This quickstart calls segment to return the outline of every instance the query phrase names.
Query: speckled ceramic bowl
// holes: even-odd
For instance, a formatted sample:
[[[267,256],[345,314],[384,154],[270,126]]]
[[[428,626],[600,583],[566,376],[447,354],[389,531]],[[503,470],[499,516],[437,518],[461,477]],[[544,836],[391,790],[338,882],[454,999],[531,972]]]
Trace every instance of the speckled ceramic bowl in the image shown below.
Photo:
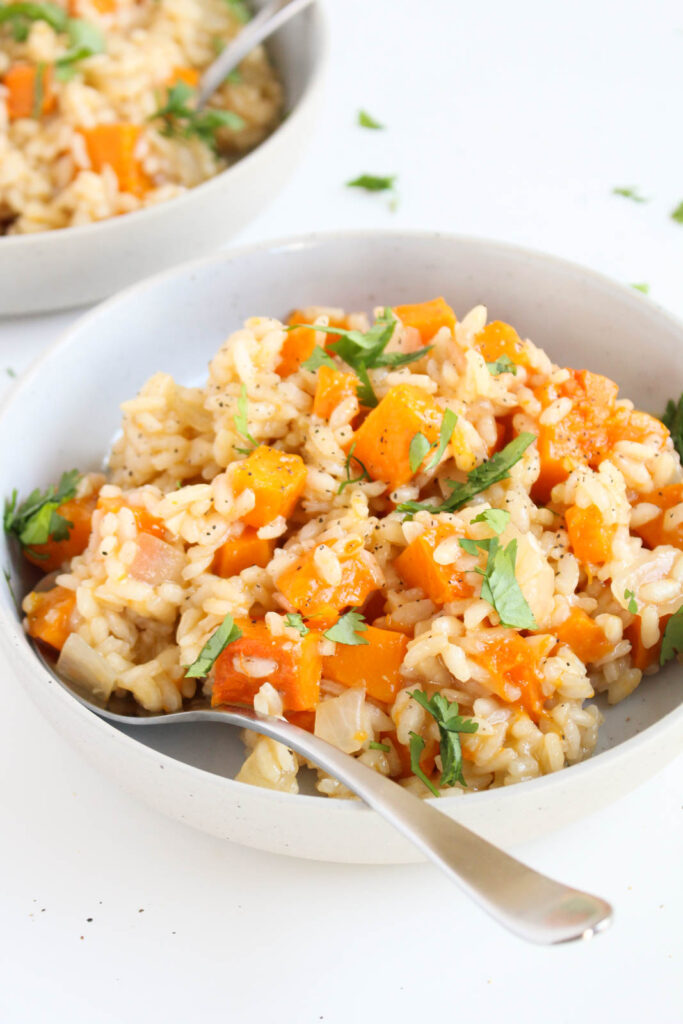
[[[444,294],[460,314],[478,302],[487,303],[491,317],[511,321],[562,364],[586,366],[612,376],[641,407],[658,412],[683,379],[683,327],[644,297],[588,270],[542,254],[489,241],[421,233],[358,233],[307,237],[246,248],[172,270],[118,296],[86,315],[62,337],[16,387],[0,413],[0,496],[16,487],[24,494],[66,467],[98,468],[120,421],[119,402],[133,395],[150,374],[162,369],[186,384],[200,382],[219,343],[249,315],[284,315],[289,309],[318,303],[364,309]],[[304,857],[353,862],[397,863],[418,860],[420,855],[384,821],[359,803],[304,795],[293,796],[243,785],[231,779],[243,757],[237,732],[219,724],[120,730],[94,716],[55,683],[31,652],[7,589],[0,589],[0,641],[16,669],[16,686],[24,686],[67,742],[80,748],[89,761],[149,804],[200,829],[250,846]],[[504,789],[440,799],[439,808],[499,844],[510,845],[551,831],[614,800],[654,773],[681,750],[683,742],[683,671],[674,663],[615,708],[606,708],[598,750],[590,760],[552,775]],[[17,593],[29,584],[18,561],[12,570]],[[2,551],[2,565],[11,564],[11,551]]]

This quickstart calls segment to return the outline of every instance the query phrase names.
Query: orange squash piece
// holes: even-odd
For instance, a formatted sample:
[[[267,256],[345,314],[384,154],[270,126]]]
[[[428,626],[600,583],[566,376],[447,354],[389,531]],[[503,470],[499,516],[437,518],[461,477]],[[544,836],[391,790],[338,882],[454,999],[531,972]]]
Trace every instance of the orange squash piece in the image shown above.
[[[650,648],[645,648],[642,639],[642,621],[640,616],[636,616],[633,621],[624,631],[624,635],[631,643],[631,656],[633,667],[638,668],[644,673],[652,666],[659,666],[663,635],[671,615],[666,615],[661,617],[659,625],[660,631],[660,640]]]
[[[24,551],[25,558],[46,573],[52,572],[60,568],[63,563],[82,553],[89,543],[92,515],[97,502],[97,497],[92,495],[85,498],[75,498],[61,504],[56,511],[73,525],[69,529],[69,536],[66,540],[56,541],[50,538],[45,544],[33,545]]]
[[[99,496],[96,508],[108,512],[118,513],[124,507],[129,508],[134,517],[137,529],[141,533],[147,533],[157,537],[162,540],[167,540],[168,532],[162,520],[152,516],[146,508],[142,506],[128,504],[122,497],[103,497]]]
[[[659,451],[663,449],[670,435],[668,430],[661,421],[640,410],[621,408],[615,409],[608,422],[608,444],[610,449],[620,441],[631,441],[641,443],[654,442]]]
[[[360,606],[372,592],[380,588],[383,582],[383,575],[373,555],[363,549],[338,557],[341,565],[341,581],[335,585],[329,584],[319,576],[315,562],[315,548],[301,556],[280,575],[276,586],[292,607],[302,614],[304,618],[324,628],[334,625],[344,608]]]
[[[427,345],[442,327],[447,327],[451,333],[454,331],[457,320],[454,312],[442,296],[432,300],[417,304],[400,305],[394,308],[395,315],[400,319],[404,326],[415,328],[419,332],[423,345]]]
[[[438,441],[443,412],[423,389],[413,385],[401,384],[390,389],[381,401],[369,414],[354,436],[355,444],[354,454],[363,464],[372,479],[385,481],[390,491],[409,481],[414,475],[410,465],[410,444],[416,433],[422,433],[432,445]]]
[[[238,495],[248,488],[255,492],[255,507],[241,518],[243,522],[258,529],[269,524],[281,515],[287,518],[291,515],[304,489],[306,480],[306,468],[302,458],[296,454],[289,454],[261,444],[248,457],[234,465],[232,483],[234,494]]]
[[[555,628],[555,634],[560,642],[568,645],[580,660],[586,664],[596,662],[607,656],[611,650],[611,646],[602,630],[584,610],[578,607],[572,607],[568,618],[559,626]]]
[[[612,542],[617,529],[617,524],[605,524],[599,508],[595,504],[584,508],[574,504],[568,508],[565,514],[565,518],[570,542],[573,552],[580,562],[584,564],[601,565],[610,559]]]
[[[117,178],[120,190],[140,197],[150,189],[150,183],[135,156],[135,151],[141,130],[140,126],[127,123],[108,123],[96,125],[92,128],[82,130],[92,169],[97,173],[101,173],[105,166],[110,166]]]
[[[74,592],[60,586],[44,592],[31,592],[25,601],[28,630],[29,635],[60,651],[71,631],[71,617],[76,604],[76,596]]]
[[[513,363],[528,368],[529,360],[517,331],[510,325],[501,321],[492,321],[475,336],[475,346],[479,350],[485,361],[493,363],[502,356],[507,356]]]
[[[358,379],[355,375],[341,372],[323,364],[317,371],[316,389],[313,406],[313,414],[324,419],[329,419],[336,407],[345,399],[351,397],[356,397],[357,391]]]
[[[437,606],[473,595],[472,574],[460,570],[454,565],[440,565],[434,561],[434,552],[440,543],[456,535],[455,529],[447,523],[428,528],[407,546],[394,562],[394,566],[405,583],[410,587],[419,587]]]
[[[238,574],[245,569],[254,566],[265,567],[271,559],[275,544],[275,539],[260,539],[255,529],[246,527],[241,535],[228,540],[216,551],[212,565],[212,572],[224,578],[228,578]]]
[[[323,662],[318,651],[319,635],[312,631],[302,638],[276,637],[271,634],[263,620],[237,620],[236,624],[242,631],[242,637],[227,646],[216,661],[212,701],[213,706],[232,702],[253,705],[253,699],[263,683],[268,682],[282,695],[284,711],[302,711],[314,709],[319,702],[319,686]],[[269,668],[268,663],[272,663],[272,670],[262,674]]]
[[[285,377],[297,371],[303,362],[311,356],[316,345],[315,330],[304,327],[297,327],[287,333],[281,352],[280,362],[276,370],[281,377]],[[314,323],[313,319],[300,309],[292,311],[288,319],[288,325]],[[328,326],[347,329],[348,322],[346,317],[330,317]],[[325,334],[325,347],[339,337],[339,335]]]
[[[56,97],[53,86],[53,68],[46,64],[41,66],[24,63],[18,63],[11,66],[5,74],[3,81],[8,91],[7,102],[7,113],[10,121],[52,113],[56,107]],[[36,109],[39,92],[42,87],[42,94],[39,109]],[[38,73],[42,74],[42,85],[38,83]]]
[[[638,527],[633,528],[632,532],[641,537],[648,548],[652,549],[660,545],[670,545],[683,550],[683,523],[679,523],[674,529],[665,529],[665,515],[668,510],[683,502],[683,483],[664,486],[656,491],[644,496],[643,501],[657,506],[661,511],[659,515]]]
[[[481,642],[484,646],[484,652],[476,654],[468,654],[469,658],[485,667],[490,675],[490,685],[494,693],[504,702],[522,707],[534,721],[538,722],[545,700],[542,685],[542,662],[555,644],[555,638],[551,636],[542,636],[525,638],[513,631],[503,635],[499,633],[494,637],[482,637]]]
[[[408,639],[404,634],[370,626],[361,634],[368,644],[354,646],[337,643],[334,655],[323,658],[323,676],[346,686],[365,686],[367,696],[386,703],[392,703],[401,685],[400,668],[407,649]]]
[[[200,74],[198,69],[192,67],[176,66],[173,70],[167,84],[171,86],[181,82],[187,85],[191,88],[195,88],[199,85]]]

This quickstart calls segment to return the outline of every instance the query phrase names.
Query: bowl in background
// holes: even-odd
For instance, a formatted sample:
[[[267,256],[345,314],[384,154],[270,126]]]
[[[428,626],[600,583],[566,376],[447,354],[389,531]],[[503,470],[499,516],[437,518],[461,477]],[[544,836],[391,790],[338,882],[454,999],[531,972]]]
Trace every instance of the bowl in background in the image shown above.
[[[161,370],[192,386],[204,380],[207,363],[226,336],[251,314],[283,316],[292,308],[321,303],[371,311],[375,305],[420,301],[443,293],[460,316],[476,303],[488,304],[490,318],[510,321],[559,362],[611,375],[640,407],[658,414],[682,381],[683,326],[644,297],[593,272],[553,257],[497,242],[427,233],[353,233],[304,237],[243,248],[168,271],[90,311],[63,336],[16,385],[0,412],[0,497],[17,488],[22,495],[57,478],[64,468],[98,469],[120,423],[119,402],[133,396],[150,375]],[[334,861],[392,863],[418,861],[421,855],[385,821],[358,802],[280,793],[236,783],[232,778],[244,755],[238,732],[215,723],[126,731],[101,720],[74,700],[43,668],[26,640],[8,590],[0,584],[0,640],[16,670],[15,685],[23,685],[52,724],[96,766],[153,807],[211,834],[275,852]],[[645,780],[681,750],[683,738],[683,671],[672,663],[617,707],[606,709],[597,752],[590,760],[529,782],[491,791],[440,798],[438,807],[491,840],[506,846],[539,836],[599,809]],[[27,566],[3,537],[0,564],[10,567],[17,594],[31,587]]]

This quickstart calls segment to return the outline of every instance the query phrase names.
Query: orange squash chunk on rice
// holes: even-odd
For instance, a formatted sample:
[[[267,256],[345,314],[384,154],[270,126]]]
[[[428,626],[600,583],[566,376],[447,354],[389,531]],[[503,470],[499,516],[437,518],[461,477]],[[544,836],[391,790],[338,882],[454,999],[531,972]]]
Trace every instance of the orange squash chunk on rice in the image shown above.
[[[595,662],[607,656],[613,648],[603,631],[585,611],[578,607],[573,607],[568,617],[554,631],[559,641],[569,646],[577,657],[586,664]]]
[[[584,508],[575,504],[568,508],[565,517],[570,544],[575,555],[583,564],[601,565],[610,560],[612,544],[618,525],[605,523],[600,509],[594,504]]]
[[[278,517],[288,518],[292,513],[304,489],[307,471],[303,460],[300,455],[286,453],[261,444],[247,458],[235,465],[232,480],[233,492],[238,495],[248,488],[255,493],[255,506],[241,518],[243,522],[258,529],[269,524]]]
[[[632,531],[642,538],[647,547],[652,549],[660,545],[670,545],[683,550],[683,522],[679,522],[675,525],[668,526],[667,512],[683,502],[683,482],[666,486],[642,497],[642,501],[656,506],[660,511],[658,515],[637,527],[632,527]]]
[[[402,305],[394,307],[394,313],[401,321],[404,326],[414,328],[419,332],[423,345],[429,344],[438,331],[443,327],[447,327],[452,334],[457,322],[455,313],[442,296],[437,298],[423,303]]]
[[[480,649],[477,653],[468,653],[469,658],[486,668],[489,674],[489,685],[494,693],[504,702],[522,707],[534,721],[538,722],[546,698],[543,691],[542,662],[556,643],[554,636],[544,635],[526,638],[512,631],[491,636],[480,636],[477,642]]]
[[[31,592],[24,602],[29,635],[51,646],[60,651],[71,631],[71,617],[76,605],[76,596],[74,592],[63,587],[57,586],[45,592]]]
[[[485,326],[475,337],[475,347],[479,350],[485,361],[493,363],[501,357],[506,356],[515,364],[528,368],[529,360],[521,339],[516,330],[510,325],[501,321],[494,321]]]
[[[337,643],[334,655],[323,657],[323,673],[325,677],[349,687],[364,686],[369,697],[391,704],[402,684],[400,670],[407,649],[408,639],[404,634],[369,626],[361,635],[368,642],[363,645],[348,645]]]
[[[69,536],[63,540],[55,540],[51,537],[45,544],[35,544],[23,550],[26,559],[46,573],[59,569],[63,563],[82,553],[87,546],[90,538],[92,514],[98,501],[95,495],[82,498],[75,498],[65,502],[55,511],[69,522]]]
[[[337,406],[346,398],[356,398],[358,379],[354,374],[344,373],[322,364],[317,373],[316,391],[314,397],[313,414],[324,419],[329,419]]]
[[[301,556],[281,573],[277,581],[278,589],[292,608],[301,613],[304,618],[324,627],[329,627],[337,621],[343,608],[360,606],[383,582],[383,575],[373,555],[363,549],[338,555],[341,571],[341,580],[336,584],[331,584],[322,578],[317,567],[314,548]]]
[[[228,578],[241,573],[244,569],[254,566],[265,567],[271,559],[275,544],[275,539],[263,539],[258,537],[258,533],[254,528],[246,527],[241,535],[228,540],[216,551],[212,565],[212,572],[224,578]]]
[[[445,523],[428,528],[410,543],[394,561],[394,566],[407,586],[420,588],[435,604],[442,605],[448,602],[473,596],[472,574],[459,569],[454,564],[440,565],[434,560],[434,552],[440,543],[458,535],[453,527]]]

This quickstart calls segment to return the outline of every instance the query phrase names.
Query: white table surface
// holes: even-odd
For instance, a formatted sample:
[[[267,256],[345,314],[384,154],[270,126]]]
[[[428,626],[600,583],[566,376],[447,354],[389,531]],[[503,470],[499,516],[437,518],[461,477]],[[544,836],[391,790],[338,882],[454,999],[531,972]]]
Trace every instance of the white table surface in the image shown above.
[[[683,1021],[682,759],[605,812],[516,851],[534,866],[607,897],[616,907],[615,927],[592,943],[549,949],[529,947],[504,933],[428,866],[364,868],[288,860],[228,845],[152,813],[98,775],[44,722],[4,663],[0,662],[0,1019],[4,1023],[216,1020],[291,1024],[434,1020],[537,1022],[655,1021],[666,1024]],[[426,227],[507,239],[573,258],[625,282],[649,282],[654,300],[683,315],[683,229],[668,214],[683,197],[681,106],[683,91],[683,10],[672,0],[577,0],[570,5],[528,0],[469,3],[449,0],[329,0],[334,45],[323,116],[302,168],[240,240],[252,241],[320,227]],[[13,384],[3,367],[23,371],[76,313],[0,322],[0,393]],[[385,197],[343,188],[342,182],[362,172],[399,174],[399,207],[391,213]],[[389,126],[385,132],[363,131],[353,123],[361,105]],[[640,205],[610,194],[619,185],[637,185],[652,201]]]

